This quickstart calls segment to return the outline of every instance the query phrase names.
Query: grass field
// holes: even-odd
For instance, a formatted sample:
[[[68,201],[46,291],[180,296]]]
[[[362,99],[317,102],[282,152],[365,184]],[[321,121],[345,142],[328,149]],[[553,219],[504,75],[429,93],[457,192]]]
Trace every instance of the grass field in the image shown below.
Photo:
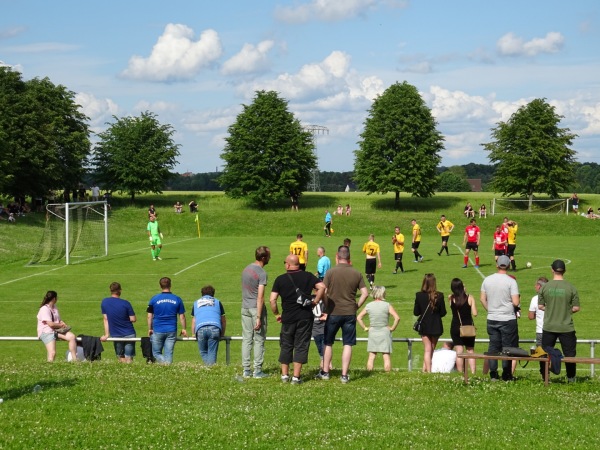
[[[589,377],[589,366],[578,367],[579,384],[567,385],[557,376],[549,388],[542,387],[536,367],[518,370],[519,381],[511,384],[491,384],[479,373],[468,387],[463,385],[459,374],[427,375],[407,371],[406,344],[398,343],[392,356],[393,373],[365,372],[366,346],[360,343],[354,350],[350,384],[310,381],[319,361],[312,347],[304,386],[282,386],[278,379],[277,342],[267,343],[266,361],[270,379],[239,381],[240,351],[238,343],[232,344],[232,366],[224,366],[224,346],[220,349],[218,367],[202,368],[195,342],[177,343],[174,364],[169,367],[146,366],[139,356],[131,367],[116,364],[111,344],[106,346],[102,362],[90,364],[45,363],[45,347],[39,342],[1,341],[0,348],[0,419],[3,424],[0,448],[176,448],[185,445],[201,445],[216,448],[366,448],[377,444],[392,448],[491,448],[503,443],[535,448],[547,446],[550,432],[564,447],[581,448],[600,443],[594,415],[600,399],[598,379]],[[58,309],[77,334],[102,335],[101,301],[113,280],[123,284],[123,297],[131,301],[138,316],[137,335],[146,335],[145,307],[150,297],[159,291],[158,278],[169,275],[173,281],[173,291],[184,299],[187,309],[205,284],[212,284],[228,315],[228,335],[240,336],[240,272],[252,260],[257,245],[271,246],[272,262],[266,267],[270,283],[285,270],[282,263],[297,232],[303,232],[310,251],[309,270],[316,270],[316,247],[323,245],[332,259],[343,238],[350,237],[354,266],[363,271],[362,245],[373,232],[382,249],[383,268],[378,270],[377,283],[386,286],[389,299],[402,317],[394,337],[417,337],[412,328],[412,304],[425,272],[435,272],[440,290],[448,294],[451,278],[459,276],[477,299],[482,278],[495,271],[491,249],[493,228],[502,218],[490,217],[478,221],[482,229],[481,268],[462,269],[462,237],[467,221],[461,214],[467,200],[476,205],[491,200],[492,194],[442,194],[428,200],[401,196],[401,210],[393,210],[393,196],[368,196],[362,193],[319,193],[302,196],[299,213],[290,212],[286,203],[267,211],[255,211],[218,193],[199,194],[201,235],[199,239],[192,213],[175,214],[171,206],[178,200],[186,204],[193,194],[172,193],[138,198],[138,206],[129,206],[126,199],[116,199],[109,221],[110,255],[81,264],[25,267],[42,235],[44,215],[35,213],[12,226],[0,221],[0,301],[5,319],[0,322],[0,336],[35,336],[35,316],[44,293],[51,288],[59,293]],[[570,215],[511,212],[507,214],[519,223],[516,275],[526,309],[533,294],[536,277],[550,274],[549,264],[559,257],[568,262],[566,278],[578,287],[583,310],[575,316],[578,339],[596,339],[600,313],[594,300],[600,222]],[[405,254],[405,275],[391,275],[394,266],[391,235],[396,224],[408,236],[412,217],[417,219],[423,229],[422,264],[413,263],[409,250]],[[148,204],[155,203],[164,237],[163,261],[152,262],[145,234]],[[450,239],[450,256],[437,257],[441,240],[434,228],[442,212],[457,226]],[[352,204],[352,217],[333,217],[334,237],[323,237],[324,209],[334,210],[340,204]],[[519,325],[521,338],[535,337],[535,324],[523,315]],[[585,195],[580,208],[600,205],[600,196]],[[485,313],[481,307],[476,323],[480,337],[485,337]],[[280,328],[271,315],[267,334],[277,336]],[[421,345],[415,343],[415,367],[419,367]],[[339,368],[340,346],[336,344],[333,364]],[[579,344],[578,355],[589,355],[589,345]],[[58,344],[60,360],[66,351],[66,343]],[[449,339],[450,316],[443,321]],[[33,394],[34,385],[41,385],[41,392]],[[523,269],[528,260],[534,267]]]

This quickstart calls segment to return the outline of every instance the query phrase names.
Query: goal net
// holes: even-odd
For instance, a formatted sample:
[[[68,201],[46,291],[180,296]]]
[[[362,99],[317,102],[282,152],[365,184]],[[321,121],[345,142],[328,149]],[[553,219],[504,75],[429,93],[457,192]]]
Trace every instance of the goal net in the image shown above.
[[[491,215],[498,215],[507,214],[513,212],[546,213],[564,214],[568,213],[567,202],[568,204],[568,199],[561,198],[555,199],[531,199],[533,200],[518,198],[493,198],[491,206]]]
[[[30,265],[49,263],[53,263],[64,258],[66,264],[75,264],[96,257],[108,255],[108,232],[107,207],[105,202],[78,202],[80,203],[50,204],[46,205],[46,224],[41,241],[29,264]]]

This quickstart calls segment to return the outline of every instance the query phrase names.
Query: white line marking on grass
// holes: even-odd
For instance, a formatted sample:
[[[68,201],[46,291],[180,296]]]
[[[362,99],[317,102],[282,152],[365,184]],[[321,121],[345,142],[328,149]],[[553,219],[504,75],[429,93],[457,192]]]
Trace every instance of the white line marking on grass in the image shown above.
[[[1,286],[9,284],[27,279],[33,277],[41,275],[68,267],[69,266],[65,265],[63,266],[57,267],[46,271],[34,274],[19,278],[0,283],[0,287]]]
[[[456,243],[452,244],[455,246],[462,255],[464,258],[465,253],[463,251],[462,247],[457,245]],[[481,272],[479,268],[476,268],[474,267],[476,271],[480,275],[482,279],[485,279],[485,275]],[[473,260],[470,257],[469,260],[473,265],[473,266],[475,265]]]
[[[232,252],[226,252],[221,254],[220,254],[206,259],[198,262],[174,274],[174,276],[176,276],[200,264],[208,261],[222,256],[228,254]]]

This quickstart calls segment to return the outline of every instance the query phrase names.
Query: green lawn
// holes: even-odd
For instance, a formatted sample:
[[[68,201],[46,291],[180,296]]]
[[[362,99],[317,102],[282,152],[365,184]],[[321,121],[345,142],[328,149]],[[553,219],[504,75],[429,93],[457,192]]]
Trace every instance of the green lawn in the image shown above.
[[[534,366],[519,370],[516,384],[491,384],[480,373],[465,387],[459,374],[427,375],[407,371],[407,343],[398,343],[392,356],[393,374],[364,372],[366,345],[360,342],[354,350],[350,384],[343,386],[336,377],[328,382],[312,381],[319,360],[312,347],[304,386],[282,386],[278,379],[277,342],[267,343],[266,361],[270,379],[240,381],[240,343],[232,343],[232,366],[225,366],[225,345],[220,348],[218,367],[203,369],[195,342],[178,342],[172,367],[147,366],[139,356],[131,367],[116,364],[112,345],[106,345],[102,361],[91,364],[45,363],[45,347],[39,342],[0,341],[0,419],[3,424],[0,448],[173,448],[185,445],[203,445],[215,448],[366,448],[377,444],[392,448],[491,448],[505,443],[535,448],[549,445],[550,433],[565,447],[590,448],[600,441],[593,413],[600,399],[598,378],[590,378],[589,366],[578,367],[579,383],[567,386],[561,377],[553,376],[550,388],[544,388]],[[478,221],[482,228],[481,269],[462,269],[462,237],[467,221],[461,214],[467,200],[476,205],[491,200],[492,194],[442,194],[428,200],[401,196],[401,210],[393,210],[393,196],[368,196],[362,193],[319,193],[302,196],[299,213],[292,213],[286,203],[267,211],[255,211],[218,193],[172,193],[138,198],[138,206],[128,206],[128,200],[116,198],[109,222],[110,256],[75,265],[25,267],[43,232],[43,214],[28,216],[12,226],[0,221],[0,300],[5,319],[0,322],[0,336],[34,336],[39,303],[47,289],[58,290],[61,315],[77,334],[102,335],[101,301],[113,280],[123,284],[123,297],[131,301],[138,316],[137,335],[146,335],[145,307],[150,297],[159,291],[158,281],[163,275],[173,278],[173,291],[184,299],[187,309],[205,284],[212,284],[228,315],[228,335],[240,336],[240,273],[252,260],[257,245],[271,246],[272,262],[266,267],[270,283],[285,270],[282,263],[297,232],[303,232],[310,251],[309,270],[316,270],[316,246],[323,245],[332,259],[343,238],[350,237],[354,266],[363,271],[362,245],[373,232],[382,249],[383,268],[378,270],[376,282],[387,287],[389,299],[400,314],[401,322],[393,336],[414,338],[412,304],[425,272],[435,272],[440,290],[448,294],[451,278],[459,276],[477,299],[482,278],[495,271],[491,249],[493,228],[502,220],[499,216]],[[533,294],[536,277],[550,274],[549,265],[557,257],[568,261],[566,278],[578,287],[583,310],[575,316],[578,339],[596,339],[600,313],[594,301],[600,222],[571,215],[507,212],[519,225],[516,275],[526,309]],[[413,264],[410,251],[405,252],[405,275],[393,275],[392,231],[397,224],[408,236],[412,217],[418,220],[423,230],[423,264]],[[165,237],[162,261],[152,262],[145,234],[147,204],[155,203]],[[441,241],[434,227],[442,212],[457,226],[450,239],[451,257],[437,256]],[[352,204],[352,217],[333,217],[334,237],[323,237],[324,209],[334,210],[338,204]],[[173,214],[172,205],[178,200],[185,204],[195,197],[200,203],[201,237],[197,237],[193,214]],[[523,315],[519,325],[521,338],[533,339],[536,325]],[[485,338],[485,313],[481,307],[476,323],[480,337]],[[268,336],[278,337],[279,325],[269,316]],[[420,367],[421,344],[413,344],[415,369]],[[583,204],[600,205],[600,196],[585,195]],[[335,344],[334,365],[339,368],[340,346]],[[589,345],[579,344],[579,355],[589,355]],[[67,344],[59,343],[59,359],[63,359]],[[444,319],[448,339],[450,316]],[[33,387],[39,384],[42,392],[33,394]],[[528,260],[534,267],[523,269]],[[485,351],[484,343],[475,350]]]

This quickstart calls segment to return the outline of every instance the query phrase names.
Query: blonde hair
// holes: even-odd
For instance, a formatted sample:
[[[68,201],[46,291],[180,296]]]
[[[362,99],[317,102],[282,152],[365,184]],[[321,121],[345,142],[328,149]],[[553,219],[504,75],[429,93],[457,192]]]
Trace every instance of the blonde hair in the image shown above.
[[[383,286],[374,286],[371,292],[371,295],[373,299],[378,299],[385,300],[386,290],[387,289]]]

